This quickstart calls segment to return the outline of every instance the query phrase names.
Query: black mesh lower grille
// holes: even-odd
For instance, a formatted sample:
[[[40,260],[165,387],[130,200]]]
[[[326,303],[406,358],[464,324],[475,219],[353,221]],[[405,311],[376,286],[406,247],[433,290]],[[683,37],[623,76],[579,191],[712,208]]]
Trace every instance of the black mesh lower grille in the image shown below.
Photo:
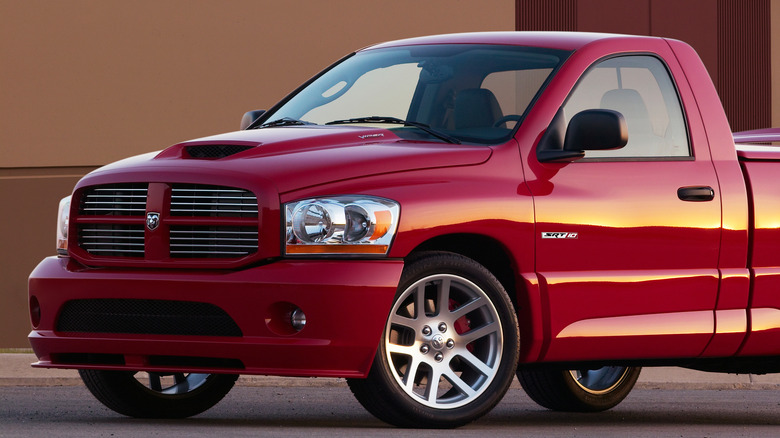
[[[85,299],[66,302],[57,321],[56,330],[62,332],[113,333],[171,335],[212,336],[225,336],[238,337],[242,336],[242,331],[228,314],[219,307],[206,303],[179,301],[123,299]]]

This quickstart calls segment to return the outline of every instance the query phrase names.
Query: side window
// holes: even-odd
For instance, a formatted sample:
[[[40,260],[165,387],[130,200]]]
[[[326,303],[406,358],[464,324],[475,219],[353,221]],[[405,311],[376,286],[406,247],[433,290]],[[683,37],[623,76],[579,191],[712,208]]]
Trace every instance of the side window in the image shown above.
[[[585,158],[678,157],[691,156],[684,117],[678,95],[667,70],[661,61],[651,56],[623,56],[602,61],[590,69],[579,81],[563,108],[565,121],[567,125],[573,116],[582,110],[591,109],[610,109],[622,113],[625,118],[628,129],[628,144],[621,149],[601,151],[587,151]]]

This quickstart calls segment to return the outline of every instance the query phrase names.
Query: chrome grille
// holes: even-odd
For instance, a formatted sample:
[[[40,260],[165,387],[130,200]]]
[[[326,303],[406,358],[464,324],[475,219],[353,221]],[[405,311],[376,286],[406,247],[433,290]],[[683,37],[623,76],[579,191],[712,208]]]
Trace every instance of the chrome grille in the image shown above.
[[[197,185],[174,184],[172,188],[171,203],[171,216],[205,217],[258,217],[258,204],[256,196],[250,191],[228,187]]]
[[[144,234],[144,225],[90,224],[82,224],[78,226],[79,246],[89,253],[98,256],[129,257],[143,257],[145,249]]]
[[[188,266],[184,260],[190,260],[200,266],[208,259],[220,259],[219,263],[230,263],[230,259],[240,259],[257,253],[259,237],[258,224],[259,213],[257,196],[251,191],[232,187],[183,183],[126,183],[87,187],[80,194],[78,213],[71,221],[79,250],[72,254],[84,257],[83,263],[100,265],[104,259],[107,264],[120,265],[127,263],[133,264],[132,258],[147,265],[151,264],[166,265],[179,259],[179,266]],[[147,213],[159,213],[159,228],[147,229]],[[125,260],[110,260],[118,257]]]
[[[172,226],[170,232],[170,257],[175,258],[224,258],[241,257],[258,251],[258,231],[256,227],[216,226]]]
[[[107,186],[100,186],[87,189],[82,197],[79,212],[82,215],[93,216],[145,216],[147,193],[147,184],[143,184],[122,184]]]

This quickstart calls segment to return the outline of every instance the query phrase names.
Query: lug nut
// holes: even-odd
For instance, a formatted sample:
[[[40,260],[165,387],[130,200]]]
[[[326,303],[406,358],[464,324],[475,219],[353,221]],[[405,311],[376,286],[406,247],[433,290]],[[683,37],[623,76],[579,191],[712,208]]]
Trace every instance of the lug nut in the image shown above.
[[[439,331],[443,333],[447,331],[447,325],[443,322],[441,323],[440,323],[438,327]]]
[[[423,327],[422,330],[423,335],[427,336],[431,334],[432,333],[432,329],[428,326],[427,325]]]
[[[451,349],[454,348],[455,343],[453,339],[448,339],[446,342],[446,344],[447,348]]]
[[[426,354],[429,352],[430,348],[427,344],[425,344],[420,347],[420,351],[422,354]]]
[[[438,352],[434,357],[434,358],[437,362],[441,362],[443,359],[443,354],[440,352]]]

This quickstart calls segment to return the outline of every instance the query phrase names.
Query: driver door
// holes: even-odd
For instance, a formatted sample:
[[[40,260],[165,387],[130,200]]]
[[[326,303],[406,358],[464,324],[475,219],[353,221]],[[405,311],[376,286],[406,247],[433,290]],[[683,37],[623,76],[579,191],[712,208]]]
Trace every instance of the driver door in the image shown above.
[[[595,107],[621,111],[628,125],[628,145],[618,150],[589,151],[584,159],[564,164],[551,164],[545,191],[534,193],[537,223],[537,270],[549,315],[549,343],[543,360],[601,360],[613,358],[696,357],[704,350],[714,331],[714,313],[719,281],[717,266],[721,221],[721,206],[717,179],[705,142],[691,143],[679,97],[665,63],[652,55],[618,56],[595,64],[586,72],[562,108],[567,123],[577,112]]]

